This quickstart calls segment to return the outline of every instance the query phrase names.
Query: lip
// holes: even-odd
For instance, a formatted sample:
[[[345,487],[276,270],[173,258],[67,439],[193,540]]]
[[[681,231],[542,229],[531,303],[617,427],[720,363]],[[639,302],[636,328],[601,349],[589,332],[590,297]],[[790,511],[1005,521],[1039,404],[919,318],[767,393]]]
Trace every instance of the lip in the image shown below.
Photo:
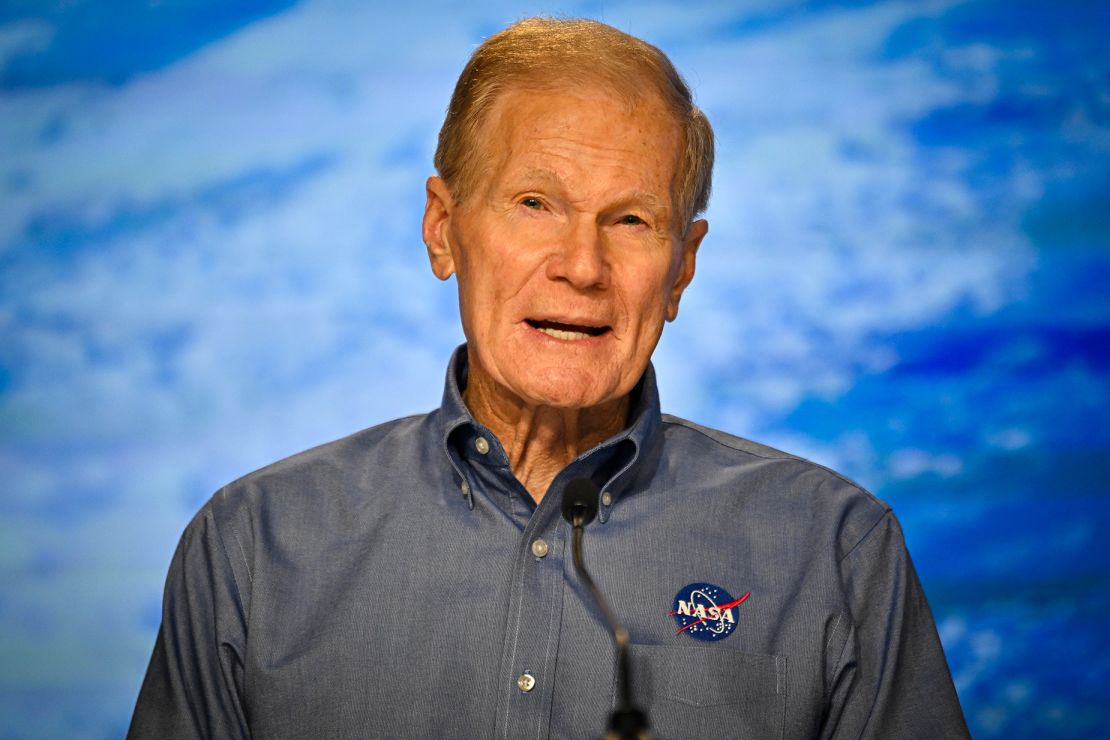
[[[566,346],[585,346],[597,344],[603,341],[612,334],[612,327],[596,320],[585,318],[572,318],[566,317],[552,318],[546,316],[542,318],[527,318],[520,321],[520,325],[529,336]],[[573,332],[587,335],[570,338],[563,338],[544,331],[546,329],[567,332]]]

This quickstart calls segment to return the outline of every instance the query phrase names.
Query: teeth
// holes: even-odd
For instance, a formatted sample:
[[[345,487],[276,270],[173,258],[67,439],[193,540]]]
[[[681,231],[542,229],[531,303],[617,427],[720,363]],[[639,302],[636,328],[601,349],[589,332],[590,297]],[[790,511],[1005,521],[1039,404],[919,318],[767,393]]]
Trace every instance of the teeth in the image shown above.
[[[538,328],[539,331],[557,339],[566,340],[579,340],[589,338],[589,334],[582,332],[561,330],[552,328]]]

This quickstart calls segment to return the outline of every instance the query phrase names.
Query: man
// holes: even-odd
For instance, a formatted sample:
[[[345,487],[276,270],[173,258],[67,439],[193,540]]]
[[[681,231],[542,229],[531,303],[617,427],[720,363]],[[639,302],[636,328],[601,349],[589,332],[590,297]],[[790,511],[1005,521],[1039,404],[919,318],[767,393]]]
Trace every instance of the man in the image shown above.
[[[587,477],[601,488],[600,510],[585,539],[586,559],[631,637],[636,690],[656,737],[964,737],[966,731],[934,625],[890,508],[830,471],[771,449],[661,414],[650,355],[694,274],[712,165],[712,130],[671,63],[654,47],[600,23],[531,19],[496,34],[479,47],[460,77],[439,141],[436,176],[428,179],[423,234],[434,274],[456,279],[466,344],[452,358],[440,409],[370,429],[255,472],[218,492],[186,529],[168,577],[163,622],[131,727],[131,737],[350,737],[571,738],[599,736],[614,702],[614,662],[609,633],[573,570],[559,499],[570,480]]]

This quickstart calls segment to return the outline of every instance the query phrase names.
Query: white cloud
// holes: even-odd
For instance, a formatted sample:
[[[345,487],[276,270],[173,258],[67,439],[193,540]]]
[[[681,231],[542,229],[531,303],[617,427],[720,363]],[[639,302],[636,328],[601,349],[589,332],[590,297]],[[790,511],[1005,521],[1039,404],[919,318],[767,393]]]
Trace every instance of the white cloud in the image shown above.
[[[890,476],[895,480],[912,479],[924,474],[935,474],[945,478],[950,478],[963,472],[963,464],[959,457],[950,453],[935,454],[921,449],[904,448],[891,453],[887,460],[887,466]]]
[[[699,257],[699,274],[685,300],[684,313],[661,348],[718,376],[736,376],[737,398],[752,407],[751,417],[775,420],[798,399],[814,394],[829,397],[852,387],[862,369],[888,366],[897,359],[888,348],[876,347],[874,339],[933,325],[961,306],[987,315],[1007,303],[1033,268],[1035,259],[1021,229],[1022,210],[1039,194],[1036,172],[1017,172],[989,202],[967,179],[977,153],[953,148],[923,151],[906,125],[935,109],[963,102],[982,102],[996,91],[994,64],[1004,55],[978,46],[951,49],[946,62],[974,72],[955,79],[915,57],[893,62],[876,56],[888,35],[903,22],[942,11],[951,4],[886,3],[878,6],[813,13],[750,35],[690,44],[678,52],[696,72],[699,100],[721,129],[715,189],[708,217],[712,228]],[[681,412],[713,419],[720,406],[689,383],[668,390]]]

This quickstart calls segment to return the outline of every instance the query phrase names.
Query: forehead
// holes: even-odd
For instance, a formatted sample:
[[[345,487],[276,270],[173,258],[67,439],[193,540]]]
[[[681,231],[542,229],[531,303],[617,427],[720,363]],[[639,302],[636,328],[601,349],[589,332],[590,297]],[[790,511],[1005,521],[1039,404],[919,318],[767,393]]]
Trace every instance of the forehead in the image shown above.
[[[633,97],[601,85],[595,86],[540,88],[512,88],[502,93],[494,103],[479,134],[483,149],[485,174],[492,177],[491,185],[505,176],[543,178],[571,174],[576,170],[596,168],[612,177],[621,171],[639,187],[650,185],[663,189],[660,195],[669,196],[677,170],[680,151],[680,129],[674,116],[659,96],[650,94]]]

